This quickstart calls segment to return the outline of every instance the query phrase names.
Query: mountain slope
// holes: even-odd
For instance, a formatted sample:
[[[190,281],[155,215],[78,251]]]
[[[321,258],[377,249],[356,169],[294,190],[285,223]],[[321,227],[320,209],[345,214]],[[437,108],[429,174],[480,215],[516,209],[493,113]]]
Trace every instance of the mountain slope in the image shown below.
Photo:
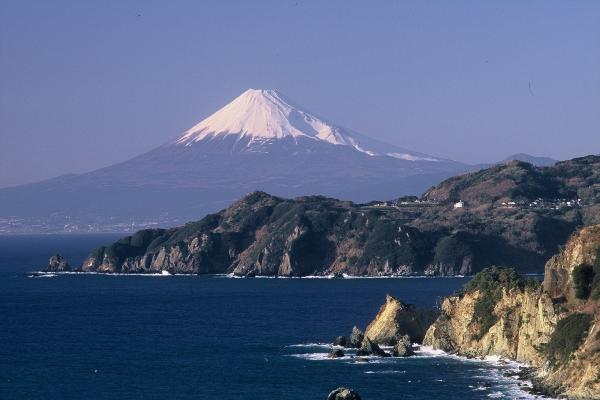
[[[547,157],[534,156],[529,154],[523,153],[518,153],[510,156],[501,161],[501,163],[506,163],[510,161],[519,161],[526,162],[535,166],[551,166],[557,163],[559,161],[554,159]]]
[[[135,223],[139,226],[173,226],[221,209],[247,193],[259,190],[286,197],[319,194],[356,201],[393,198],[403,194],[419,194],[428,187],[464,169],[465,165],[385,144],[338,127],[294,105],[277,92],[264,90],[248,90],[232,102],[190,129],[176,140],[125,162],[84,174],[63,176],[38,183],[0,190],[0,232],[123,230]]]

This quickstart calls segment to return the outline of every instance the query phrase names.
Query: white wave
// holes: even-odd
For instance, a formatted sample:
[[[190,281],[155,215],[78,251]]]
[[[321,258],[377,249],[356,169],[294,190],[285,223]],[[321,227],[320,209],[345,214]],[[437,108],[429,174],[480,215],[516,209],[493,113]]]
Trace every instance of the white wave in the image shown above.
[[[318,347],[323,348],[343,348],[340,346],[332,346],[331,344],[325,343],[304,343],[302,344],[296,344],[285,346],[287,347],[291,347],[310,348]]]
[[[50,278],[59,276],[55,273],[44,273],[42,274],[34,274],[26,276],[29,278]]]
[[[468,358],[444,352],[444,351],[427,346],[421,346],[415,352],[415,357],[428,358],[448,358],[471,363],[482,363],[493,368],[480,368],[487,374],[472,376],[475,378],[479,378],[493,384],[495,391],[487,396],[492,398],[525,399],[549,399],[556,400],[555,398],[529,393],[523,390],[523,388],[530,388],[533,386],[530,380],[520,380],[517,374],[513,375],[505,376],[505,372],[523,367],[529,367],[529,364],[508,359],[497,356],[489,356],[478,358]],[[491,389],[483,385],[477,386],[469,386],[475,391],[485,391]],[[504,392],[497,391],[498,388],[504,389]]]
[[[370,371],[364,371],[365,374],[404,374],[408,372],[404,370],[388,370],[374,371],[368,370]]]
[[[290,354],[289,356],[302,359],[313,361],[345,361],[352,360],[352,356],[345,356],[341,357],[333,358],[328,357],[329,353],[306,353]]]
[[[227,274],[214,274],[206,275],[211,277],[220,278],[245,279],[249,278],[258,279],[330,279],[334,280],[349,279],[437,279],[460,278],[464,278],[464,275],[446,276],[437,276],[415,275],[408,276],[404,275],[382,275],[372,276],[356,275],[342,274],[341,277],[330,274],[331,275],[317,275],[295,276],[280,276],[268,275],[242,276],[231,273]]]
[[[118,276],[179,276],[198,277],[217,278],[246,279],[250,277],[236,275],[232,273],[222,274],[207,274],[179,273],[172,273],[164,270],[160,272],[146,273],[122,273],[108,272],[86,271],[66,271],[54,272],[34,271],[29,273],[36,275],[47,275],[51,274],[64,275],[95,275]],[[342,274],[343,278],[333,275],[310,275],[298,277],[294,276],[274,276],[258,275],[250,278],[261,279],[326,279],[330,280],[345,279],[425,279],[448,278],[464,278],[462,275],[443,277],[435,277],[419,275],[412,276],[396,275],[374,276],[367,276]]]
[[[36,272],[31,272],[32,276],[30,277],[37,276],[41,277],[44,276],[49,276],[72,275],[97,275],[118,277],[129,276],[161,277],[179,276],[194,277],[201,277],[201,275],[195,274],[172,274],[167,271],[162,271],[158,273],[118,273],[108,272],[86,271],[64,271],[50,272],[38,271]]]

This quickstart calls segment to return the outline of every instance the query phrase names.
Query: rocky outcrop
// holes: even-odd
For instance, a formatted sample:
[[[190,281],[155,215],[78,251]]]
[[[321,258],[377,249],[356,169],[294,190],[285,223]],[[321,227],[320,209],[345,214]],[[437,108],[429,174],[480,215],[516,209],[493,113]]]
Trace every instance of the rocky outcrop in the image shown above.
[[[328,358],[339,358],[344,357],[344,353],[342,350],[338,349],[332,349],[328,355]]]
[[[412,348],[412,344],[409,335],[404,335],[398,339],[397,343],[393,347],[391,355],[395,357],[408,357],[414,355],[414,352]]]
[[[365,337],[362,342],[361,346],[358,350],[356,354],[358,356],[370,356],[389,357],[389,354],[382,350],[377,344],[372,341],[367,337]]]
[[[359,394],[353,390],[347,388],[341,387],[334,390],[328,395],[327,400],[361,400],[361,398]]]
[[[380,309],[374,320],[369,324],[364,335],[376,343],[384,345],[395,345],[404,335],[408,335],[411,341],[420,343],[429,327],[437,317],[437,312],[431,310],[419,309],[409,304],[404,303],[399,299],[387,294],[385,304]]]
[[[337,336],[333,343],[334,346],[339,346],[346,347],[348,343],[348,340],[343,336]]]
[[[57,254],[50,257],[47,267],[44,270],[44,272],[64,272],[71,271],[71,267],[63,256],[59,254]]]
[[[348,345],[348,347],[355,348],[360,348],[362,344],[364,337],[364,332],[361,331],[358,327],[354,326],[351,333],[350,338]]]
[[[573,235],[560,252],[548,261],[543,285],[537,285],[517,277],[513,271],[506,269],[491,269],[476,275],[460,295],[448,297],[443,302],[440,316],[426,333],[424,344],[449,352],[469,357],[496,355],[527,363],[537,368],[532,378],[536,388],[554,395],[560,395],[575,399],[600,399],[600,298],[586,291],[585,296],[576,296],[576,285],[588,284],[593,288],[600,283],[593,275],[600,273],[600,225],[583,228]],[[589,265],[590,275],[586,275],[588,283],[574,281],[574,271],[581,265]]]

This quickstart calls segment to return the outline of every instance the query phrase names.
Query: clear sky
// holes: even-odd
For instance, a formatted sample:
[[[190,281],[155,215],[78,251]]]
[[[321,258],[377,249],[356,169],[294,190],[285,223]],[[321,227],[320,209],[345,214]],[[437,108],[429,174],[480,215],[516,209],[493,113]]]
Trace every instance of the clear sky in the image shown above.
[[[71,172],[82,172],[119,162],[166,142],[251,87],[277,89],[304,107],[344,127],[406,148],[470,163],[494,161],[518,151],[564,159],[600,151],[600,1],[287,1],[54,1],[0,0],[0,186],[13,185]]]

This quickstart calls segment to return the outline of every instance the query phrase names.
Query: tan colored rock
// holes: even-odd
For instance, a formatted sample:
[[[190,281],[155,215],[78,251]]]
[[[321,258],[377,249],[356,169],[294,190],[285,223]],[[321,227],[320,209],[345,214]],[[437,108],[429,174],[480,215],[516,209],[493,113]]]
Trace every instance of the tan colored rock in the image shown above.
[[[537,366],[544,364],[544,355],[538,351],[544,343],[548,342],[553,331],[557,320],[557,314],[554,310],[550,297],[533,290],[524,290],[514,289],[510,291],[504,291],[494,310],[497,321],[482,338],[478,338],[479,328],[473,324],[475,304],[481,295],[479,292],[470,293],[461,298],[456,296],[445,299],[442,305],[442,316],[427,330],[423,344],[449,352],[473,356],[497,355]]]
[[[380,310],[375,318],[368,326],[365,332],[365,336],[370,338],[375,343],[394,346],[403,335],[408,335],[413,342],[421,342],[430,324],[435,320],[436,314],[429,310],[424,310],[418,309],[412,305],[404,303],[399,299],[387,294],[385,304],[381,306]]]
[[[597,254],[596,249],[600,248],[600,225],[594,225],[582,229],[574,233],[563,249],[559,254],[555,255],[547,262],[545,267],[544,288],[553,298],[563,297],[573,301],[573,290],[571,277],[573,269],[582,264],[586,264],[593,265],[596,260]]]

